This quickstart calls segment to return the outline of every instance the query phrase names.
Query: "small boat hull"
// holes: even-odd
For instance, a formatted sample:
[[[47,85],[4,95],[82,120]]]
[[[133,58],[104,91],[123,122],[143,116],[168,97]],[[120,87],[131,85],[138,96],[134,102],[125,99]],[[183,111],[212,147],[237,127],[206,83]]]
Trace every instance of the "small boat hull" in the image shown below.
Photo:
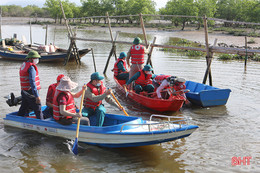
[[[80,125],[79,141],[82,142],[93,145],[112,148],[125,147],[132,147],[148,145],[156,144],[183,138],[188,136],[198,128],[198,126],[192,125],[169,123],[157,123],[153,121],[146,121],[139,117],[129,117],[120,115],[108,114],[107,113],[103,127],[91,126]],[[12,112],[14,113],[7,114],[4,119],[4,123],[6,126],[10,126],[28,130],[37,131],[37,132],[49,135],[56,136],[68,139],[75,139],[77,125],[73,124],[68,126],[64,126],[59,124],[53,120],[46,121],[33,118],[17,116],[17,112]]]
[[[183,105],[185,99],[183,96],[179,95],[174,96],[168,99],[164,99],[152,98],[138,94],[131,90],[127,96],[128,97],[139,104],[146,107],[146,108],[150,108],[149,109],[161,112],[170,111],[178,111]],[[126,94],[125,90],[118,80],[114,77],[114,79],[116,82],[118,88],[125,94]]]
[[[67,50],[61,49],[57,49],[57,51],[52,53],[40,53],[41,57],[40,61],[43,62],[63,61],[67,56]],[[4,59],[9,60],[24,61],[28,53],[28,51],[22,51],[24,50],[16,51],[12,51],[0,50],[0,57],[2,57]],[[80,58],[87,54],[90,50],[91,49],[82,49],[84,50],[79,50],[79,54]],[[71,60],[75,59],[73,58],[69,59]]]
[[[196,105],[202,106],[203,107],[207,107],[224,105],[227,103],[231,90],[229,89],[221,89],[207,85],[191,81],[186,81],[185,86],[186,84],[186,89],[188,89],[191,91],[187,93],[186,92],[186,96],[190,102]]]

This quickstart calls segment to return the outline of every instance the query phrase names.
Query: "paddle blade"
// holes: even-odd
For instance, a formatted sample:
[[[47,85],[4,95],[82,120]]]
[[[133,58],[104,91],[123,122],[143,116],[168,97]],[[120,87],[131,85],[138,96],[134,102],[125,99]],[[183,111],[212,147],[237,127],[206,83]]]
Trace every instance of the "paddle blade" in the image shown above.
[[[74,144],[72,148],[72,152],[76,155],[78,154],[78,138],[75,138]]]

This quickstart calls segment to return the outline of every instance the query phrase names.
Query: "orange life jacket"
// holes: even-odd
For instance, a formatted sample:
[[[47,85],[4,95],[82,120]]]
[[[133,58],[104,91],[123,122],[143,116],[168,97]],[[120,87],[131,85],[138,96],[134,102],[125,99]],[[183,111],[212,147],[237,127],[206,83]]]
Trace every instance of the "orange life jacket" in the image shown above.
[[[104,87],[102,80],[101,83],[100,90],[98,90],[98,88],[91,83],[89,82],[87,85],[91,90],[92,93],[96,95],[100,95],[104,94],[105,90],[106,90],[105,85]],[[101,100],[97,102],[92,101],[91,99],[87,98],[88,99],[84,99],[84,107],[91,108],[95,110],[95,108],[99,106],[101,103],[102,105],[102,100]]]
[[[25,62],[21,65],[19,73],[20,75],[20,81],[21,89],[23,90],[27,90],[27,91],[31,89],[30,83],[29,80],[29,73],[28,71],[31,66],[33,66],[35,68],[36,72],[35,81],[37,89],[38,90],[40,90],[41,89],[39,76],[38,71],[38,69],[36,65],[30,62]]]
[[[58,120],[62,118],[64,116],[60,114],[60,110],[59,105],[60,107],[58,100],[57,100],[60,95],[61,93],[62,95],[62,93],[67,95],[68,97],[67,103],[66,106],[66,111],[70,112],[71,113],[76,113],[76,109],[74,99],[70,92],[63,91],[57,90],[56,90],[54,95],[53,104],[53,118],[56,120]],[[70,116],[66,116],[66,120],[67,119],[73,118]]]
[[[132,45],[131,50],[130,48],[131,59],[131,63],[134,64],[144,64],[144,62],[145,50],[143,45]]]
[[[123,65],[126,70],[126,61],[122,60],[124,59],[119,59],[119,57],[114,65],[114,70],[113,68],[114,74],[114,76],[117,76],[121,73],[123,72],[118,68],[117,64],[121,61],[123,62]]]
[[[145,71],[141,70],[139,71],[141,74],[136,81],[135,80],[136,85],[141,85],[143,87],[149,84],[152,84],[152,79],[151,81],[152,74],[148,74],[148,75],[143,72]]]

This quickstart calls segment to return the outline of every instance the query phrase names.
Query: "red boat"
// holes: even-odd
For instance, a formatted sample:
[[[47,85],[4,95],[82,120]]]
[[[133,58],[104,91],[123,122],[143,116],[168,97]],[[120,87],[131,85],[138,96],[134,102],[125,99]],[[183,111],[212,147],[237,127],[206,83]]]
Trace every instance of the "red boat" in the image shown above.
[[[123,93],[129,92],[128,93],[127,97],[147,108],[157,111],[163,112],[166,111],[177,111],[182,107],[185,100],[185,99],[186,98],[179,94],[167,96],[169,97],[166,99],[158,99],[156,93],[149,94],[149,98],[148,96],[148,93],[141,92],[140,94],[135,93],[133,90],[128,90],[127,92],[123,86],[125,84],[125,80],[118,80],[114,77],[115,82],[116,80],[117,86]]]

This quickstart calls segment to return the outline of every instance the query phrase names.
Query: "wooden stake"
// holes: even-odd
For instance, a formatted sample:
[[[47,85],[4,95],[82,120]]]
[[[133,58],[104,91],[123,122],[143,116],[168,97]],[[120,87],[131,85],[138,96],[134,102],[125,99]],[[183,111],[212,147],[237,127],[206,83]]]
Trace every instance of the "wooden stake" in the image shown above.
[[[48,33],[48,25],[46,25],[46,29],[45,40],[45,45],[47,45],[47,41]]]
[[[95,73],[96,71],[97,73],[95,60],[93,49],[93,48],[91,48],[93,61]]]
[[[151,46],[150,52],[148,54],[148,58],[146,64],[147,64],[151,63],[149,64],[153,67],[151,58],[154,46],[152,45],[154,45],[156,41],[156,37],[154,37],[153,42]]]
[[[115,52],[115,42],[117,38],[118,34],[118,32],[117,32],[114,40],[112,46],[109,56],[107,60],[107,62],[104,70],[103,73],[104,75],[106,73],[109,62],[111,57]]]
[[[142,14],[141,12],[139,16],[140,18],[140,22],[143,33],[145,41],[146,48],[148,48],[148,44],[146,34],[145,28],[143,20]]]
[[[112,42],[112,48],[114,44],[115,45],[113,38],[112,30],[110,22],[110,20],[108,12],[106,13],[107,17],[107,20],[109,28],[111,40]],[[113,53],[115,57],[115,60],[117,60],[116,49],[117,48],[114,48]]]
[[[0,7],[0,39],[2,39],[2,28],[1,30],[2,24],[2,7]]]
[[[32,32],[31,19],[30,20],[30,43],[32,47]]]
[[[245,47],[246,51],[245,60],[244,68],[246,71],[247,61],[248,57],[247,56],[247,37],[245,35]]]
[[[209,69],[208,68],[209,80],[210,84],[212,85],[211,69],[210,68],[209,63],[210,53],[208,39],[208,32],[207,23],[207,19],[205,15],[204,18],[204,24],[205,40],[205,45],[207,54],[206,57],[207,66]],[[205,84],[207,79],[207,74],[205,77],[204,75],[203,84]]]

